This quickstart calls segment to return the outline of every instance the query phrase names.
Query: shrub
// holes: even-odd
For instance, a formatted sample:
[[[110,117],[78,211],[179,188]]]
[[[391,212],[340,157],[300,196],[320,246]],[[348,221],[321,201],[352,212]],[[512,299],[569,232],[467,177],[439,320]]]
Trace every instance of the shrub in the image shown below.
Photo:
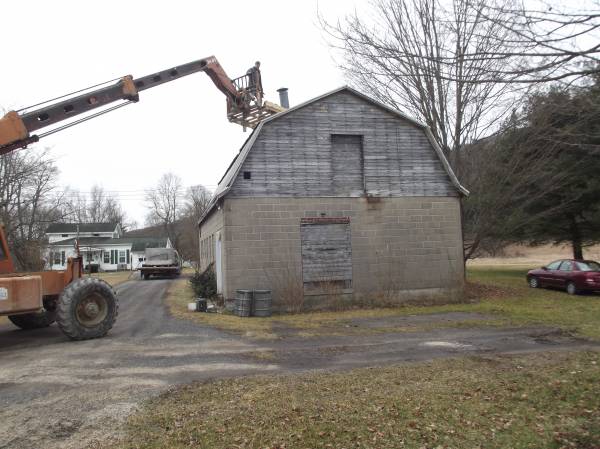
[[[196,271],[190,280],[194,292],[196,296],[209,299],[214,299],[217,295],[216,277],[213,262],[202,272]]]

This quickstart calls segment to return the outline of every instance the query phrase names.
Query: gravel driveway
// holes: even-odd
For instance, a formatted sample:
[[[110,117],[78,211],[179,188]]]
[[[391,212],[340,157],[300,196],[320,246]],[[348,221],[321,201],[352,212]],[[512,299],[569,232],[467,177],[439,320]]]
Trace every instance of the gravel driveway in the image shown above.
[[[121,310],[115,328],[103,339],[80,342],[69,342],[55,326],[35,331],[19,331],[11,325],[0,325],[0,449],[71,448],[94,447],[96,442],[119,436],[119,426],[140,402],[177,384],[220,377],[273,372],[295,372],[313,369],[342,369],[452,356],[581,348],[589,344],[546,328],[500,329],[496,328],[440,329],[432,331],[345,337],[328,337],[308,339],[293,337],[273,342],[257,342],[230,335],[211,328],[172,318],[162,302],[170,280],[128,281],[117,288]],[[441,319],[437,314],[432,321]]]

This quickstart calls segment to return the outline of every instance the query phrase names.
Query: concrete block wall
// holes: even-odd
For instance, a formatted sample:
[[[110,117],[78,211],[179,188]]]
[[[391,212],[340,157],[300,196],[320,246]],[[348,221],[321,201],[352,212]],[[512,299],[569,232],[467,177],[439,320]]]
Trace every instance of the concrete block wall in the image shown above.
[[[224,292],[225,298],[235,298],[235,289],[272,289],[276,304],[278,293],[287,280],[302,286],[300,235],[300,218],[350,216],[353,275],[353,293],[358,294],[374,294],[382,292],[453,288],[461,286],[463,281],[462,240],[459,198],[454,197],[312,198],[269,197],[265,198],[226,198],[223,206]]]
[[[203,240],[211,235],[216,237],[212,240],[216,242],[218,232],[223,233],[223,227],[224,223],[223,218],[223,210],[215,208],[206,220],[202,224],[199,230],[199,246],[198,251],[201,256],[200,261],[200,270],[203,271],[213,260],[202,256],[201,245]],[[222,234],[221,237],[223,239]]]

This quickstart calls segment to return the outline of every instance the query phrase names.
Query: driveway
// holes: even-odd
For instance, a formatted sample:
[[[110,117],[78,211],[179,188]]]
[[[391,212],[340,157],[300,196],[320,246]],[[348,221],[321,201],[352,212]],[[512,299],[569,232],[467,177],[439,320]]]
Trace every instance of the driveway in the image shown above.
[[[343,369],[446,357],[581,348],[589,345],[549,328],[500,329],[496,328],[444,329],[422,332],[314,338],[309,339],[292,336],[275,342],[254,341],[227,334],[211,328],[172,318],[162,302],[170,280],[128,281],[117,288],[120,304],[119,317],[113,330],[103,339],[80,342],[69,342],[55,326],[35,331],[19,331],[11,325],[0,325],[0,448],[73,448],[94,447],[96,442],[119,436],[119,427],[140,402],[177,384],[222,377],[274,372],[296,372],[314,369]],[[451,315],[443,317],[431,315],[431,321],[454,319]],[[398,318],[409,322],[413,319],[422,322],[423,316]],[[365,326],[377,325],[366,320]]]

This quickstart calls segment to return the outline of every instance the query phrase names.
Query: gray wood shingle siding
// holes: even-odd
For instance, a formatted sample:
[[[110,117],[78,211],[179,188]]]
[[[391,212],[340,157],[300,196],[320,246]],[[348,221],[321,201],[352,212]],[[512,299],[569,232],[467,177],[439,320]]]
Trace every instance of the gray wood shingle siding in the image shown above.
[[[340,91],[265,124],[227,194],[231,197],[264,196],[296,196],[355,197],[367,194],[378,196],[458,196],[458,192],[431,145],[423,129],[347,91]],[[362,144],[360,159],[352,148],[360,140]],[[250,172],[251,179],[244,179],[244,172]],[[356,179],[362,177],[359,185]]]

